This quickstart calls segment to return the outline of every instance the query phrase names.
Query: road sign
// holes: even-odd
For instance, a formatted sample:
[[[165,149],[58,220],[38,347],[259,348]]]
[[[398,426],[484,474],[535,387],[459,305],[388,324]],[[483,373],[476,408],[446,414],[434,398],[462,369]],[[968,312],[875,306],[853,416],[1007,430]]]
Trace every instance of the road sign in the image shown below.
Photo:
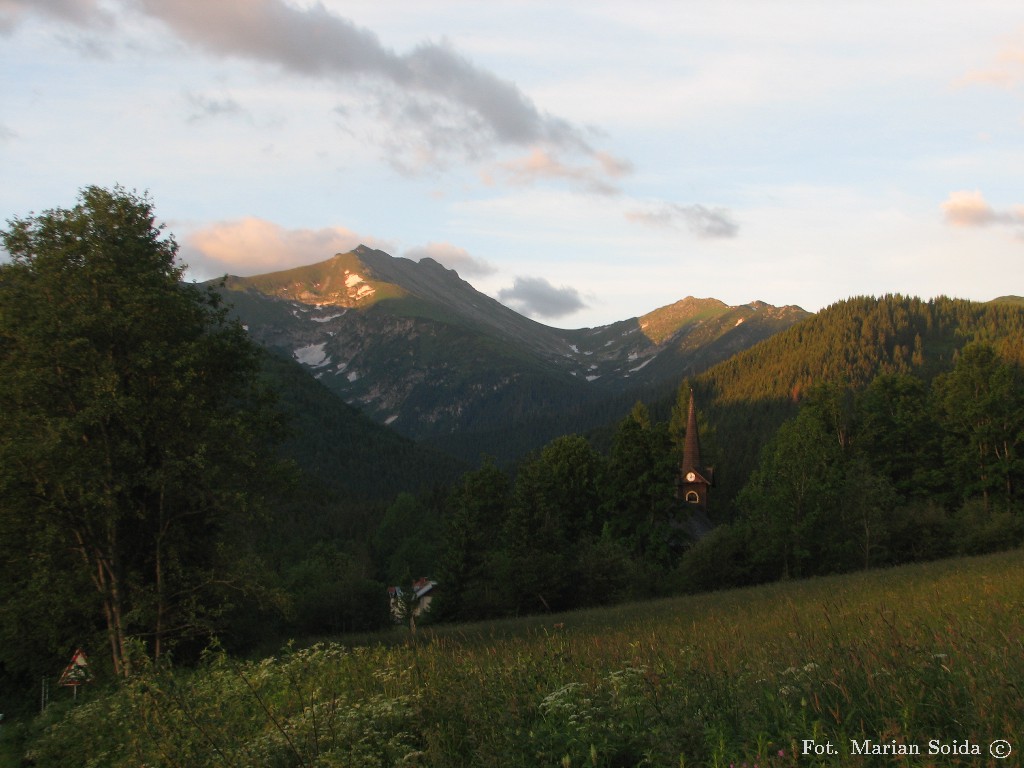
[[[58,680],[58,685],[75,687],[92,681],[92,677],[91,672],[88,667],[87,657],[81,649],[77,649],[69,663]]]

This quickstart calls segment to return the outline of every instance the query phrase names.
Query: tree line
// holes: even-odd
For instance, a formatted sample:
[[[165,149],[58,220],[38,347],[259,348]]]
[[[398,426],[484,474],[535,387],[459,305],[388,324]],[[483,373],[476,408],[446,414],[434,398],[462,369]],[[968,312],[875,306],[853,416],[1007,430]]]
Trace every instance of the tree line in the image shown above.
[[[688,387],[682,386],[670,419],[656,423],[642,403],[615,428],[610,451],[601,454],[582,436],[559,437],[508,474],[490,462],[464,476],[433,515],[408,495],[387,512],[378,543],[382,566],[397,577],[405,561],[436,575],[444,587],[438,602],[445,618],[472,619],[571,608],[683,591],[697,591],[877,567],[960,554],[977,554],[1016,546],[1024,542],[1024,371],[986,342],[973,342],[958,352],[953,369],[928,381],[909,373],[881,373],[860,389],[846,382],[817,383],[802,394],[795,412],[765,443],[758,461],[714,531],[698,540],[687,523],[689,509],[676,498],[675,485],[683,443]],[[731,436],[705,422],[700,430],[706,454],[726,463]],[[414,562],[402,554],[415,548],[423,559]]]

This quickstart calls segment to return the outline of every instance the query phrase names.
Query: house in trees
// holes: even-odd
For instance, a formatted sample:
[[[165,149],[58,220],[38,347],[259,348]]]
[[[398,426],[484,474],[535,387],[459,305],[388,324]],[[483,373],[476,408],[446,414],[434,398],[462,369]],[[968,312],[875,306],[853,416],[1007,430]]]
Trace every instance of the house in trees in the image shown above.
[[[412,620],[429,611],[435,587],[438,586],[436,582],[425,577],[413,581],[409,590],[396,586],[389,587],[390,610],[395,623],[403,622],[408,618]]]
[[[688,416],[685,437],[683,458],[680,467],[680,473],[677,479],[677,497],[688,505],[691,512],[707,513],[709,489],[714,486],[714,469],[703,465],[701,459],[700,444],[697,424],[695,400],[692,388],[690,394]],[[684,507],[684,512],[688,509]]]

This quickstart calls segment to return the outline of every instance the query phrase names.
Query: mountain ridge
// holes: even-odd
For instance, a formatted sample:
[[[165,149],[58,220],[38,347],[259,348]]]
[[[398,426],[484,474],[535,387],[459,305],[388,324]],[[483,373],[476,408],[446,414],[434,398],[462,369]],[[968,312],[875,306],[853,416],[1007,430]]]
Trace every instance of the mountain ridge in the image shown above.
[[[610,398],[622,399],[631,393],[674,384],[812,315],[797,307],[773,307],[760,301],[732,307],[716,299],[685,298],[642,315],[602,326],[563,331],[524,316],[472,287],[456,273],[430,258],[416,262],[361,245],[352,251],[313,264],[250,277],[228,276],[220,288],[255,340],[294,359],[343,400],[410,438],[427,441],[463,432],[494,434],[492,442],[503,443],[502,433],[539,413],[581,413]],[[504,446],[485,443],[482,447],[500,455]]]

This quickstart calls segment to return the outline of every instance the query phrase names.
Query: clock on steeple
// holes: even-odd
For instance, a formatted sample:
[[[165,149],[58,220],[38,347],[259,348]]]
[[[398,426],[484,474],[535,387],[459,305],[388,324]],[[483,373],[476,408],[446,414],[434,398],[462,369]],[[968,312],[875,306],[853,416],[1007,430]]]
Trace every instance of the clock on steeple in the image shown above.
[[[714,468],[702,466],[694,394],[691,388],[683,458],[680,468],[680,478],[677,482],[677,496],[685,502],[706,510],[708,502],[708,491],[714,484]]]

